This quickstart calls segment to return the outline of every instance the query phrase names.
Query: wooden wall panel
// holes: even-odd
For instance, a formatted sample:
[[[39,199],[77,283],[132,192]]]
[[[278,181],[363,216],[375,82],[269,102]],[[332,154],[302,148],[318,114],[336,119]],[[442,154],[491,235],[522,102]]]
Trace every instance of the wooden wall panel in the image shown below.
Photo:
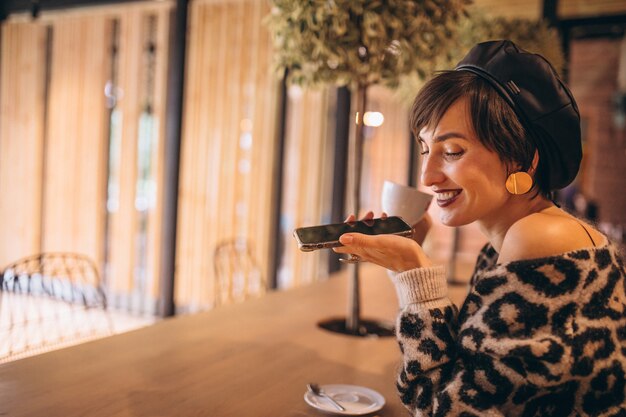
[[[626,13],[626,1],[622,0],[595,0],[591,1],[587,0],[560,0],[558,3],[558,14],[559,18],[571,18],[589,16],[620,14]]]
[[[620,14],[626,13],[626,2],[622,0],[558,0],[557,15],[561,19],[603,15]],[[490,0],[474,0],[473,5],[490,14],[496,16],[503,16],[513,18],[521,18],[538,19],[542,18],[543,10],[543,2],[540,0],[526,0],[512,1]]]
[[[474,0],[473,5],[490,14],[494,16],[502,16],[512,18],[538,19],[542,17],[543,10],[542,9],[543,0],[519,0],[513,1],[491,0]]]
[[[260,23],[267,10],[267,4],[253,1],[228,2],[196,1],[190,7],[188,49],[183,130],[177,252],[176,303],[183,310],[195,310],[213,305],[216,297],[213,256],[216,246],[242,238],[250,244],[263,278],[267,280],[269,265],[270,231],[269,225],[275,142],[275,127],[277,80],[270,72],[271,45],[268,32]]]
[[[0,180],[0,233],[3,237],[0,243],[0,269],[5,265],[22,257],[40,252],[41,234],[42,159],[44,143],[43,121],[44,117],[46,27],[36,23],[18,22],[2,25],[2,35],[0,81]]]
[[[106,148],[107,116],[103,91],[110,67],[109,50],[111,44],[112,22],[109,18],[84,16],[59,19],[52,24],[54,35],[53,40],[47,130],[47,150],[45,167],[46,185],[44,197],[43,251],[67,251],[83,253],[93,258],[100,267],[104,263],[104,248],[106,180]]]

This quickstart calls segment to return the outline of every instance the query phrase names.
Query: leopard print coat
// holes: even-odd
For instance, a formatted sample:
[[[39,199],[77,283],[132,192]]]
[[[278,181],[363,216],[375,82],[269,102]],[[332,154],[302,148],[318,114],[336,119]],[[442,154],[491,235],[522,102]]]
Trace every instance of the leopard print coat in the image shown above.
[[[445,270],[441,267],[415,269],[393,276],[402,309],[397,321],[397,337],[403,356],[403,365],[398,375],[397,388],[402,402],[414,416],[626,416],[625,386],[626,358],[626,287],[624,266],[614,245],[607,243],[600,247],[574,251],[558,256],[496,264],[497,253],[488,243],[480,253],[472,279],[471,290],[459,313],[446,296]]]

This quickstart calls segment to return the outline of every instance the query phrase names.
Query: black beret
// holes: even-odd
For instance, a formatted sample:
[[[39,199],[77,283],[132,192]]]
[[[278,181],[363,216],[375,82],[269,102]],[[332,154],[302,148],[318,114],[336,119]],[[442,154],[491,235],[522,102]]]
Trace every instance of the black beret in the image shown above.
[[[472,72],[487,80],[501,95],[516,113],[538,150],[541,164],[548,175],[548,187],[552,190],[563,188],[573,181],[579,169],[582,156],[580,117],[577,105],[570,91],[560,79],[548,61],[540,55],[530,53],[516,46],[513,42],[506,40],[499,40],[476,44],[460,62],[454,70]]]

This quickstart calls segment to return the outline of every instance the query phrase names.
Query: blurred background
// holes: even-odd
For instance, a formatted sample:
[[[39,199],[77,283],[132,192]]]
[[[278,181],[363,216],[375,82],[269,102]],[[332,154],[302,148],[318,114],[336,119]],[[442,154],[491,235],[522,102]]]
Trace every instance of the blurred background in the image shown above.
[[[274,51],[266,17],[273,6],[264,0],[108,1],[51,0],[32,1],[4,0],[1,7],[0,92],[0,271],[23,257],[50,252],[86,254],[96,265],[110,308],[133,316],[151,318],[210,309],[278,289],[292,288],[323,279],[341,267],[329,252],[300,253],[291,234],[295,227],[341,221],[348,214],[347,193],[348,140],[353,124],[350,108],[355,96],[346,86],[327,85],[312,89],[286,84],[284,75],[273,70]],[[582,118],[584,145],[583,167],[576,181],[557,197],[567,209],[594,222],[618,244],[624,245],[626,221],[626,3],[622,0],[476,0],[470,7],[475,17],[460,33],[467,41],[487,40],[493,36],[510,37],[547,51],[577,98]],[[367,111],[381,113],[365,128],[361,207],[379,212],[383,180],[418,185],[419,160],[408,126],[408,107],[421,81],[408,79],[395,91],[383,86],[369,87]],[[438,225],[436,207],[430,207],[435,224],[424,245],[431,256],[449,266],[450,278],[467,281],[476,255],[486,241],[473,225],[454,229]]]

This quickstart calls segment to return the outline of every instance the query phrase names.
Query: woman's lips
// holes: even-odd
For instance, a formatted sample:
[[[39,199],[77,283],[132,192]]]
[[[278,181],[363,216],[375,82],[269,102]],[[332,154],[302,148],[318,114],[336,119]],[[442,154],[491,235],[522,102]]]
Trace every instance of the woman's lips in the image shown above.
[[[454,202],[458,197],[462,190],[447,190],[445,191],[441,191],[437,192],[436,197],[436,201],[439,207],[444,207],[448,206]]]

